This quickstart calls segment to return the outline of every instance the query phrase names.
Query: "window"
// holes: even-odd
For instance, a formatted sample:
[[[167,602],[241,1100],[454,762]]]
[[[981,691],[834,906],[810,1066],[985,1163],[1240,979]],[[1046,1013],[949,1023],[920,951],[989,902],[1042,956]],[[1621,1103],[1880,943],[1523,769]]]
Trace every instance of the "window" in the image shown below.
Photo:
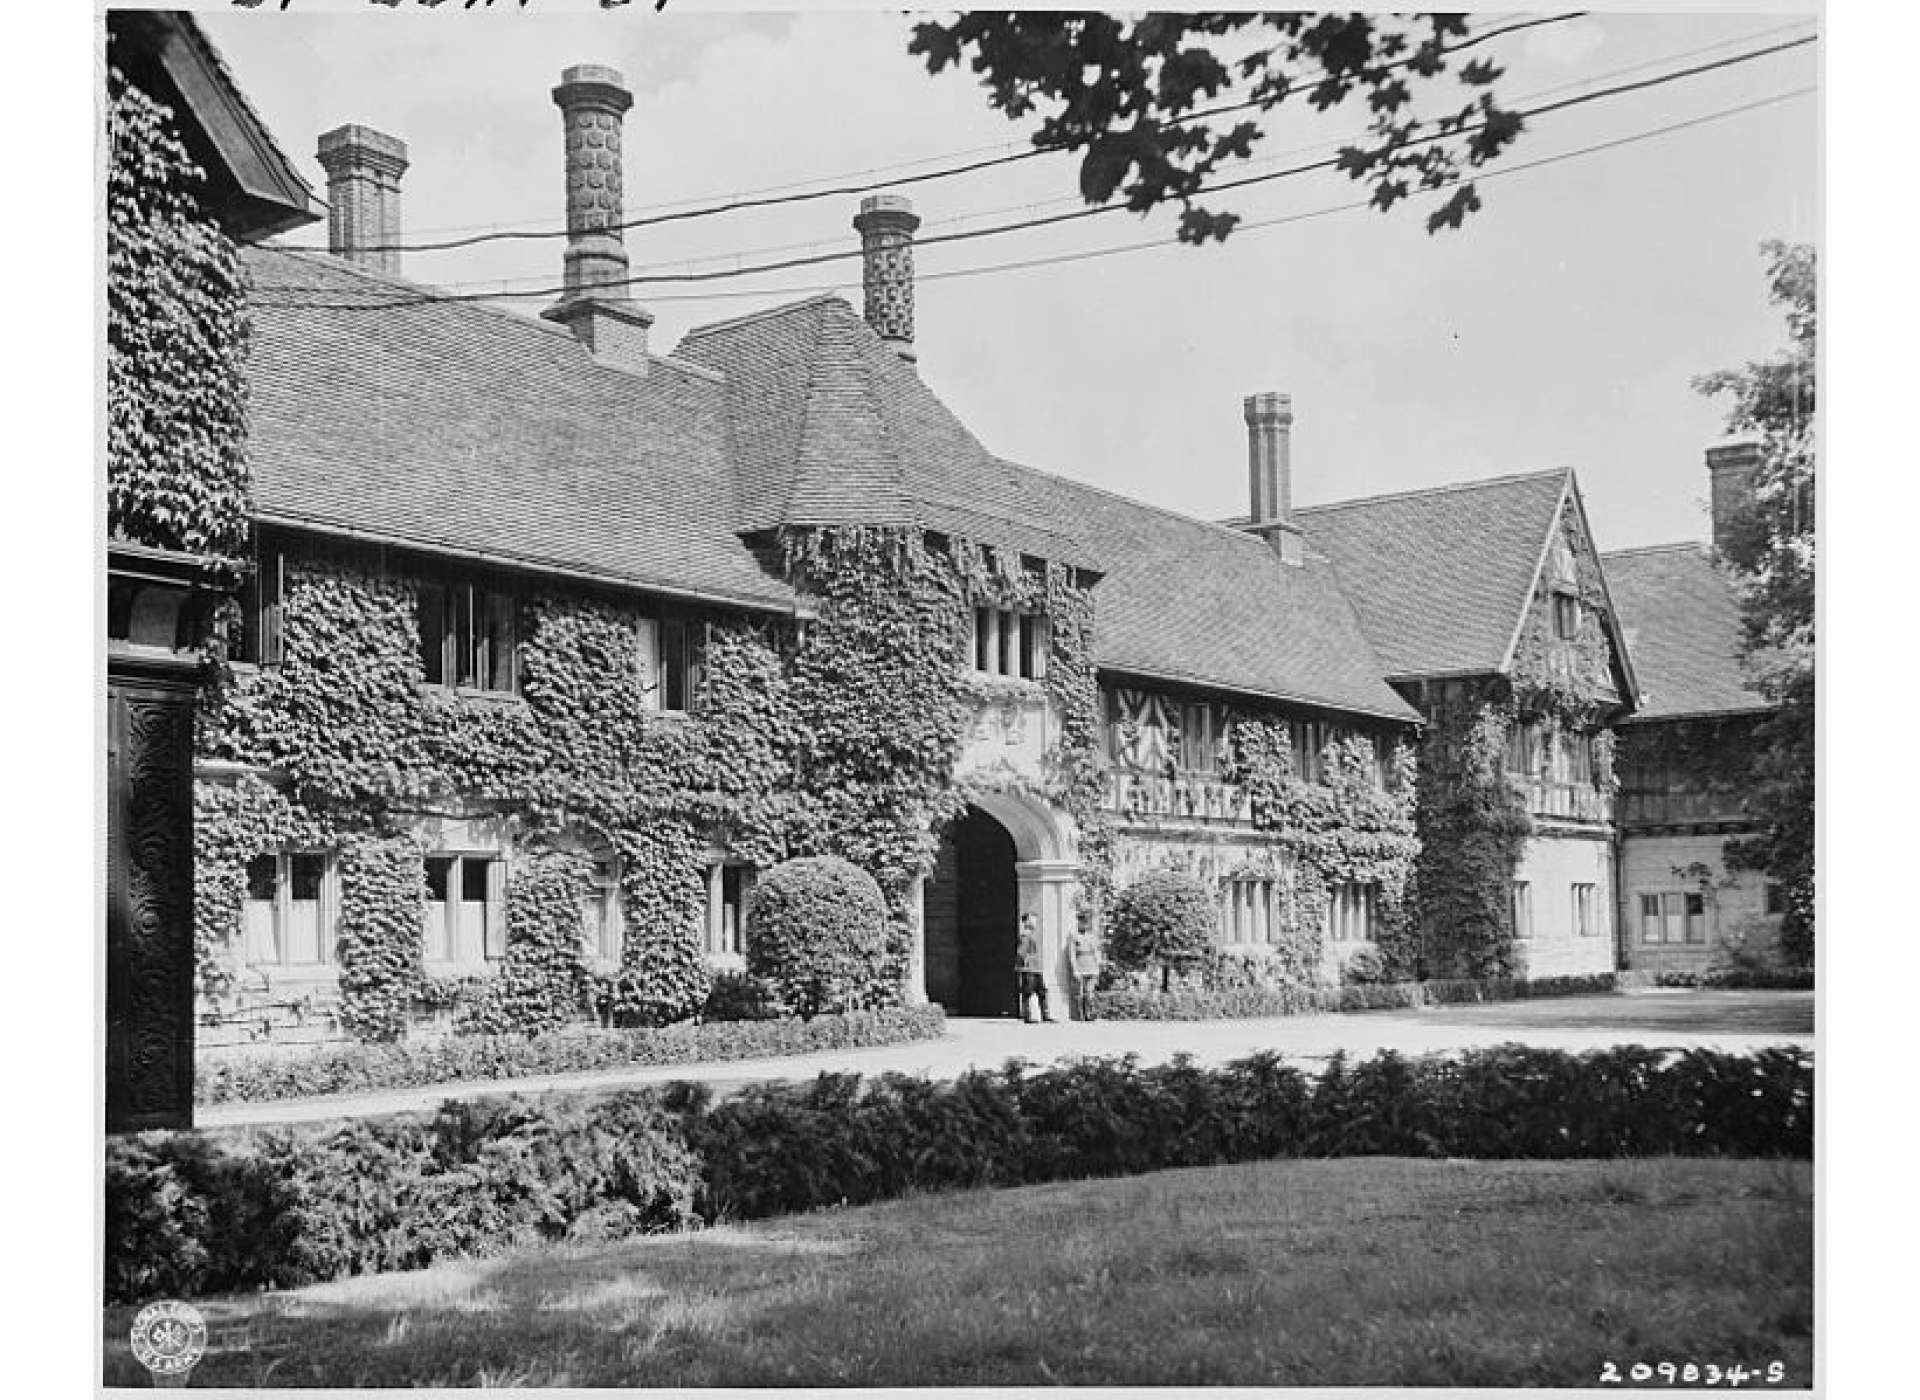
[[[1707,940],[1705,895],[1700,892],[1662,892],[1640,894],[1641,942],[1648,944],[1704,944]]]
[[[1774,882],[1768,882],[1765,888],[1765,896],[1764,913],[1770,916],[1784,915],[1787,911],[1786,891],[1784,885]]]
[[[1292,721],[1289,725],[1289,732],[1294,754],[1296,774],[1303,782],[1316,783],[1323,781],[1324,751],[1329,741],[1328,725],[1317,722]]]
[[[284,658],[282,625],[285,567],[284,556],[278,551],[256,550],[253,570],[244,583],[241,594],[242,630],[235,659],[262,665],[279,665]]]
[[[518,688],[518,599],[512,593],[463,581],[423,581],[417,588],[422,664],[428,684],[507,692]]]
[[[1337,943],[1370,942],[1375,938],[1378,886],[1374,884],[1346,883],[1334,887],[1330,892],[1326,929],[1328,940]]]
[[[1686,892],[1684,896],[1685,942],[1689,944],[1704,944],[1706,940],[1706,896],[1699,892]]]
[[[1563,593],[1556,593],[1553,598],[1554,628],[1556,637],[1564,641],[1578,638],[1582,616],[1582,606],[1578,597]]]
[[[505,862],[497,856],[484,854],[429,855],[425,862],[428,891],[423,934],[424,954],[427,960],[472,964],[503,958],[506,951]]]
[[[1507,771],[1512,775],[1529,778],[1537,776],[1540,768],[1543,748],[1541,731],[1534,725],[1520,720],[1509,727],[1507,739]]]
[[[590,956],[599,961],[618,965],[622,956],[623,923],[618,864],[611,857],[595,860],[590,872],[588,891],[582,906],[583,931]]]
[[[1221,916],[1221,941],[1226,944],[1265,944],[1277,941],[1282,921],[1277,880],[1269,876],[1247,876],[1224,880]]]
[[[1216,770],[1218,739],[1213,706],[1203,703],[1187,703],[1180,708],[1181,766],[1190,771],[1210,774]]]
[[[1044,615],[1007,608],[977,607],[974,611],[973,644],[973,670],[988,674],[1036,680],[1044,679],[1049,641],[1048,623]]]
[[[328,857],[317,853],[279,853],[259,856],[248,865],[243,921],[247,960],[251,965],[289,968],[323,966],[334,961],[333,904]]]
[[[753,884],[753,873],[750,867],[741,864],[721,862],[709,866],[708,935],[708,951],[713,954],[743,956],[747,906]]]
[[[1599,931],[1596,917],[1596,886],[1589,883],[1577,883],[1572,886],[1573,928],[1577,937],[1594,937]]]
[[[704,658],[705,628],[697,623],[671,618],[662,621],[659,628],[659,676],[658,707],[666,712],[685,712],[697,708],[698,698],[704,682]]]
[[[1515,939],[1520,940],[1532,939],[1533,927],[1530,881],[1513,881],[1511,887],[1511,912]]]

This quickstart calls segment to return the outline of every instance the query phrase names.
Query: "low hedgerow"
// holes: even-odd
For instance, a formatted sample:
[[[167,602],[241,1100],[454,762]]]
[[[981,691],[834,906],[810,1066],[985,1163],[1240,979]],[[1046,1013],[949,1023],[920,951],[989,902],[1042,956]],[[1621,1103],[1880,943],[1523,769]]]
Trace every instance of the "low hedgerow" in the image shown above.
[[[1146,1068],[1130,1057],[1080,1060],[1036,1072],[1020,1062],[947,1081],[827,1073],[809,1084],[756,1084],[717,1102],[706,1086],[446,1104],[435,1116],[405,1115],[327,1128],[143,1135],[109,1140],[106,1167],[106,1293],[110,1302],[295,1284],[502,1250],[535,1240],[619,1238],[728,1218],[753,1218],[934,1190],[1005,1186],[1272,1158],[1371,1155],[1480,1158],[1603,1158],[1660,1156],[1811,1157],[1814,1115],[1813,1056],[1793,1047],[1746,1053],[1623,1047],[1578,1053],[1511,1045],[1413,1059],[1388,1051],[1356,1064],[1337,1054],[1317,1078],[1267,1052],[1215,1069],[1184,1060]]]
[[[1730,966],[1697,972],[1678,970],[1661,971],[1654,975],[1656,985],[1664,987],[1741,990],[1813,990],[1815,985],[1814,969],[1808,968],[1769,968]]]
[[[571,1029],[531,1038],[519,1035],[445,1037],[440,1040],[383,1044],[347,1043],[273,1057],[240,1055],[202,1057],[195,1064],[195,1099],[199,1103],[257,1102],[618,1068],[737,1060],[937,1039],[945,1032],[944,1011],[932,1004],[799,1019],[712,1022],[653,1029],[613,1030]]]
[[[1597,993],[1616,990],[1620,982],[1616,974],[1606,973],[1523,980],[1439,980],[1423,982],[1365,982],[1334,987],[1313,987],[1291,984],[1240,987],[1218,991],[1192,989],[1163,992],[1117,987],[1092,994],[1089,1004],[1095,1019],[1188,1021],[1367,1011]]]

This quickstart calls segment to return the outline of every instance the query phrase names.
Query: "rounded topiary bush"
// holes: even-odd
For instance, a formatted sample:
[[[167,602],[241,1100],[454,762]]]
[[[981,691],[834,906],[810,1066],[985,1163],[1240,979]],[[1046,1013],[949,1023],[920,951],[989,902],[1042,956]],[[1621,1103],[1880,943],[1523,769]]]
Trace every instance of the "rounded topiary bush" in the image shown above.
[[[876,999],[887,949],[888,913],[880,887],[870,875],[846,860],[835,857],[805,857],[775,865],[756,883],[747,912],[746,957],[748,972],[770,984],[782,1003],[803,1017],[859,1009]]]
[[[1172,974],[1201,964],[1210,949],[1217,920],[1215,898],[1210,886],[1195,877],[1173,868],[1150,871],[1116,894],[1110,907],[1110,947],[1114,959],[1122,965],[1136,967],[1158,966],[1162,973],[1162,991],[1170,989]]]
[[[1392,980],[1386,961],[1375,948],[1364,946],[1355,950],[1340,967],[1340,977],[1342,984],[1351,986],[1380,984]]]

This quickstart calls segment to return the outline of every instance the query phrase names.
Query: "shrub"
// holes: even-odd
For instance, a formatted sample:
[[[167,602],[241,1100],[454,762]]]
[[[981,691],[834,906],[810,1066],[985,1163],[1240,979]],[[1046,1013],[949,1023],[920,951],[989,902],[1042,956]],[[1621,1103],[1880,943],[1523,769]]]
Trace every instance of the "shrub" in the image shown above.
[[[1163,869],[1148,872],[1115,895],[1110,910],[1110,946],[1115,961],[1131,967],[1159,966],[1163,991],[1169,990],[1173,973],[1200,965],[1207,956],[1216,922],[1214,893],[1198,879],[1179,870]]]
[[[773,866],[755,885],[747,918],[746,958],[749,972],[770,984],[783,1002],[803,1018],[855,1009],[874,997],[887,949],[888,917],[884,896],[874,879],[848,861],[835,857],[802,857]]]
[[[1787,990],[1812,990],[1815,985],[1813,968],[1729,966],[1709,969],[1701,972],[1678,970],[1663,970],[1655,974],[1655,984],[1662,987],[1678,987],[1714,989]]]
[[[657,1030],[566,1030],[530,1039],[519,1035],[459,1037],[381,1045],[338,1044],[296,1054],[265,1057],[255,1055],[203,1056],[196,1060],[195,1093],[199,1104],[266,1101],[638,1066],[737,1060],[937,1039],[945,1032],[945,1015],[936,1004],[821,1017],[807,1023],[792,1017],[758,1022],[689,1023]]]
[[[1364,946],[1355,950],[1340,967],[1340,977],[1342,984],[1350,986],[1377,984],[1388,980],[1387,969],[1381,954],[1374,948]]]
[[[749,974],[722,971],[714,975],[702,1013],[702,1021],[709,1022],[765,1021],[777,1018],[781,1012],[775,993],[764,981]]]
[[[1416,1008],[1421,1006],[1487,1002],[1532,997],[1579,995],[1617,990],[1621,974],[1601,973],[1525,980],[1450,980],[1352,983],[1332,988],[1312,988],[1291,984],[1238,986],[1227,989],[1179,988],[1164,993],[1126,986],[1094,992],[1089,1003],[1096,1019],[1187,1021]]]
[[[699,1172],[678,1117],[656,1095],[631,1093],[591,1100],[558,1098],[447,1105],[432,1119],[410,1117],[253,1134],[158,1133],[108,1142],[105,1294],[110,1303],[263,1287],[286,1287],[367,1272],[422,1267],[440,1258],[490,1253],[539,1239],[622,1237],[691,1225]]]

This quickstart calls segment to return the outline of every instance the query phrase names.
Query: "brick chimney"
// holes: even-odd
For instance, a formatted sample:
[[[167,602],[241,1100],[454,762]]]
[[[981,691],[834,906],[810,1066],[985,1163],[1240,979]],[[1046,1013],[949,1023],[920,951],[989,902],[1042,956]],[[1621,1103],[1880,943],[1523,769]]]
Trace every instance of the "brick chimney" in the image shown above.
[[[1293,419],[1290,395],[1267,391],[1245,397],[1243,408],[1248,431],[1250,518],[1246,528],[1265,539],[1284,563],[1297,566],[1303,562],[1303,540],[1293,517],[1291,491],[1290,436]]]
[[[655,318],[632,300],[626,283],[629,265],[622,234],[622,119],[634,100],[618,70],[596,65],[580,65],[567,68],[551,94],[563,117],[568,244],[564,256],[564,292],[541,316],[564,325],[602,362],[643,375],[648,366],[648,330]]]
[[[333,254],[390,276],[400,274],[400,254],[395,246],[402,236],[399,180],[408,167],[407,146],[399,139],[365,126],[348,123],[319,136],[317,158],[328,178],[329,248]]]
[[[1709,447],[1705,454],[1710,480],[1710,499],[1713,543],[1716,549],[1725,550],[1732,524],[1751,493],[1753,479],[1761,462],[1764,446],[1758,436],[1735,436]]]
[[[852,225],[862,236],[863,260],[864,315],[868,324],[904,360],[912,364],[917,358],[914,346],[914,289],[913,234],[921,224],[908,198],[895,195],[876,195],[864,198]]]

